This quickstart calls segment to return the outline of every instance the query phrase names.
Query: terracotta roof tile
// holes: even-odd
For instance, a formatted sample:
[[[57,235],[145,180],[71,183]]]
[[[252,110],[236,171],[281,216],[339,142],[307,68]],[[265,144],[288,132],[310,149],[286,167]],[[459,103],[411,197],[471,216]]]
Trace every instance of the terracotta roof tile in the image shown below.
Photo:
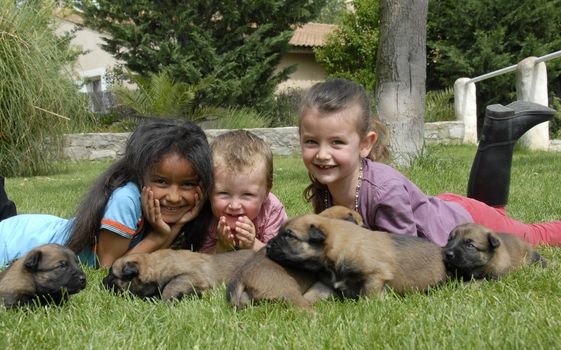
[[[308,23],[301,26],[297,27],[289,43],[290,45],[297,46],[305,46],[310,47],[323,46],[325,42],[326,36],[333,31],[336,27],[336,25],[316,23]]]

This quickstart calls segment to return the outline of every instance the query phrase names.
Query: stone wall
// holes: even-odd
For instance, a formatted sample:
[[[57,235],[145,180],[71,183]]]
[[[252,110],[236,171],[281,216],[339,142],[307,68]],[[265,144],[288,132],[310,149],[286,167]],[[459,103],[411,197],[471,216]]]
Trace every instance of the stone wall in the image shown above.
[[[70,160],[92,160],[115,159],[123,155],[125,144],[130,133],[85,133],[83,134],[71,134],[66,136],[64,152],[65,157]],[[297,127],[284,127],[282,128],[270,128],[248,129],[264,139],[272,148],[273,154],[278,155],[288,155],[300,153]],[[458,144],[462,143],[464,132],[463,123],[458,121],[453,121],[449,122],[425,123],[425,142],[429,144]],[[220,129],[210,129],[205,131],[210,142],[214,137],[228,130]]]
[[[444,122],[439,122],[425,123],[424,133],[424,137],[425,143],[430,144],[462,144],[464,137],[464,123],[461,121],[446,121]]]

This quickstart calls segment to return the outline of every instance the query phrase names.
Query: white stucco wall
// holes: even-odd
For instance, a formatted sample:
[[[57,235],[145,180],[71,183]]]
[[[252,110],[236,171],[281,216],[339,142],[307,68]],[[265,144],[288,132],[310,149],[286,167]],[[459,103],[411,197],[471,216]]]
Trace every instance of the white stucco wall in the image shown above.
[[[79,47],[86,53],[79,56],[77,64],[75,68],[80,77],[87,78],[92,78],[99,77],[101,81],[101,91],[105,91],[107,87],[105,80],[105,73],[114,66],[119,63],[113,56],[102,49],[103,37],[104,35],[96,31],[84,27],[76,31],[70,44]],[[74,30],[77,26],[73,23],[63,19],[59,19],[59,26],[57,32],[62,33]],[[82,87],[83,92],[86,92],[86,88]]]
[[[278,85],[277,91],[282,91],[291,88],[308,88],[318,82],[325,80],[326,73],[322,66],[316,62],[313,52],[289,52],[282,58],[277,70],[282,69],[290,65],[296,64],[297,66],[296,71],[291,74],[288,80]]]

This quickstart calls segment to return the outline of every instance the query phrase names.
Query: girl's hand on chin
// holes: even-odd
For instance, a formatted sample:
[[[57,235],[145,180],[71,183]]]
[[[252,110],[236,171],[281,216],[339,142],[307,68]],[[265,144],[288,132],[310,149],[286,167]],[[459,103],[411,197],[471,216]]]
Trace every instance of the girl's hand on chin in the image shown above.
[[[182,227],[185,223],[189,222],[198,216],[201,210],[202,206],[202,192],[199,186],[197,186],[196,189],[194,206],[181,217],[177,222],[173,224],[171,230],[176,236],[180,231]]]
[[[197,187],[195,195],[194,206],[183,215],[177,222],[170,224],[166,223],[162,218],[159,200],[155,199],[152,192],[149,187],[144,187],[142,191],[141,198],[142,205],[145,216],[148,221],[152,226],[155,233],[161,236],[174,239],[179,233],[184,224],[196,218],[202,207],[202,193],[200,187]]]
[[[161,213],[159,200],[155,199],[153,193],[150,188],[145,186],[142,190],[141,196],[141,200],[143,213],[147,221],[149,222],[153,229],[153,233],[166,237],[172,234],[172,229],[163,219]]]

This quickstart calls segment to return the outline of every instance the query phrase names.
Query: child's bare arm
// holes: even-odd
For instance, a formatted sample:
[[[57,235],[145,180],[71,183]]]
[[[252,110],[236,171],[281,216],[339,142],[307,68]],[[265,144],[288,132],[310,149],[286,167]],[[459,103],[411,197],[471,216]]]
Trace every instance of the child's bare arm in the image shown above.
[[[111,231],[106,229],[102,229],[99,236],[96,253],[99,259],[100,267],[107,267],[111,266],[116,259],[126,254],[131,241],[131,239],[121,236]]]

